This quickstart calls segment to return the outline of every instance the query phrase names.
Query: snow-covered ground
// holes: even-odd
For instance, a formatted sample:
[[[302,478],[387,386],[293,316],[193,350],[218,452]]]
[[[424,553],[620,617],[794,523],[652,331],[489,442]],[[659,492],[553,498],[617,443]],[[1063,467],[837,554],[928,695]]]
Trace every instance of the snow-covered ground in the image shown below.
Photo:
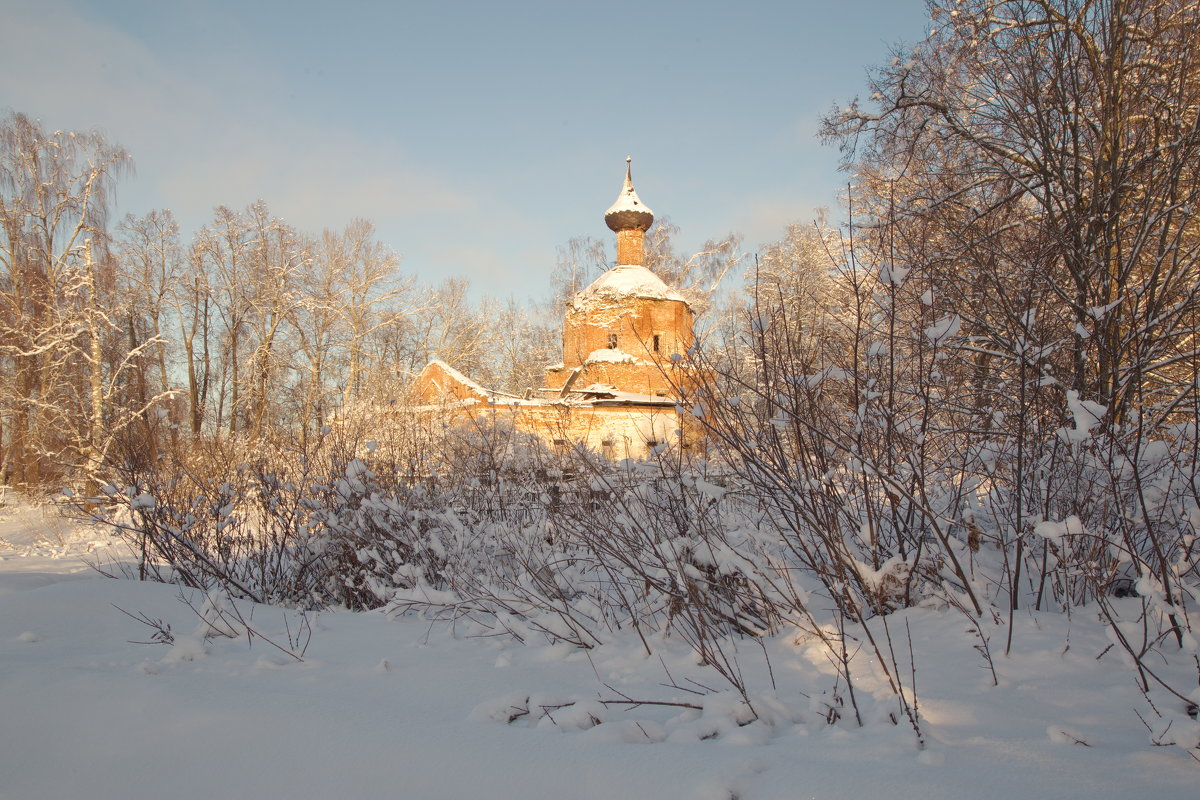
[[[1154,747],[1136,714],[1145,704],[1113,649],[1098,625],[1084,614],[1017,618],[1014,658],[1002,657],[1004,627],[988,625],[1000,686],[995,686],[962,614],[923,609],[906,612],[918,655],[916,681],[927,747],[918,751],[911,728],[885,721],[894,704],[868,682],[858,688],[865,726],[824,721],[835,684],[823,655],[812,644],[781,636],[767,647],[777,691],[754,693],[759,713],[774,722],[739,725],[739,703],[729,693],[706,697],[666,685],[724,687],[678,643],[666,643],[649,659],[634,636],[590,652],[473,634],[479,631],[369,613],[326,612],[309,619],[312,637],[297,613],[239,605],[250,628],[270,639],[203,637],[205,598],[168,586],[100,578],[83,561],[112,554],[100,534],[24,507],[0,509],[0,799],[47,798],[496,798],[948,798],[1194,798],[1200,795],[1200,765],[1177,747]],[[757,688],[771,686],[761,650],[748,644],[739,657]],[[666,705],[629,708],[595,702],[622,698],[704,704],[703,712]],[[122,611],[169,624],[174,644],[138,644],[156,633]],[[301,661],[282,651],[304,647]]]

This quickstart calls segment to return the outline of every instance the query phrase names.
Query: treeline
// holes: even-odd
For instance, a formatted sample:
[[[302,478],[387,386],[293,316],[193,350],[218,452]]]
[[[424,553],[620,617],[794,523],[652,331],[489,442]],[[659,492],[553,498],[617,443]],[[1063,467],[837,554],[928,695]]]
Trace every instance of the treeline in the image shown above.
[[[440,356],[499,390],[539,385],[541,368],[555,359],[557,324],[547,309],[471,297],[467,282],[453,278],[430,287],[402,274],[397,253],[376,238],[371,222],[355,219],[343,229],[306,234],[273,215],[262,201],[241,210],[218,206],[211,220],[184,242],[170,210],[115,221],[109,218],[111,190],[131,166],[129,155],[97,134],[44,130],[37,121],[17,112],[0,121],[0,482],[31,492],[100,473],[119,447],[119,461],[137,456],[152,459],[185,441],[221,435],[309,437],[346,403],[394,399],[429,359]]]
[[[472,297],[468,281],[453,277],[431,286],[403,274],[397,253],[376,237],[372,223],[358,218],[339,230],[305,233],[274,216],[261,200],[241,210],[220,206],[187,242],[169,209],[113,221],[109,215],[113,189],[131,167],[130,155],[98,134],[47,130],[22,113],[0,119],[0,483],[32,492],[98,476],[112,459],[156,458],[179,446],[229,435],[253,441],[277,436],[305,441],[348,405],[392,405],[430,358],[441,358],[488,387],[517,394],[541,386],[545,367],[561,359],[561,314],[564,303],[610,265],[608,245],[588,236],[561,247],[544,303]],[[706,243],[702,252],[685,259],[673,251],[674,226],[663,218],[649,236],[649,264],[703,307],[718,282],[739,259],[736,236]]]

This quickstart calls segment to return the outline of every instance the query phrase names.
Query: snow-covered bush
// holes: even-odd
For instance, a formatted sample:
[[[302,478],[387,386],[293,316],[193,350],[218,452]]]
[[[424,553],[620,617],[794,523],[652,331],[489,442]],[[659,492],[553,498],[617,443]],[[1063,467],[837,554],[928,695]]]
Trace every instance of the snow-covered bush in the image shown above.
[[[913,645],[889,621],[896,610],[918,605],[956,609],[970,617],[971,644],[996,672],[993,655],[1015,648],[1013,616],[1023,610],[1102,614],[1146,695],[1165,693],[1184,714],[1194,691],[1163,675],[1156,663],[1197,658],[1192,611],[1199,583],[1195,526],[1200,520],[1196,427],[1180,412],[1152,423],[1149,410],[1115,422],[1105,409],[1064,391],[1046,372],[1016,363],[1003,374],[1019,390],[1006,395],[994,387],[984,403],[969,379],[971,351],[932,310],[901,303],[904,287],[878,275],[850,280],[842,289],[867,312],[841,334],[811,345],[806,327],[792,328],[787,306],[750,312],[742,337],[720,355],[700,348],[688,357],[698,380],[680,392],[706,442],[704,455],[666,448],[645,462],[611,462],[582,448],[557,453],[497,420],[459,427],[374,430],[338,427],[298,448],[287,443],[221,444],[149,468],[131,467],[104,489],[111,519],[135,551],[137,576],[225,590],[242,597],[303,607],[380,608],[469,624],[473,630],[592,648],[631,630],[651,655],[665,638],[686,642],[750,707],[755,693],[740,644],[784,631],[824,649],[837,683],[829,719],[862,719],[861,656],[895,705],[887,718],[908,721],[920,738]]]

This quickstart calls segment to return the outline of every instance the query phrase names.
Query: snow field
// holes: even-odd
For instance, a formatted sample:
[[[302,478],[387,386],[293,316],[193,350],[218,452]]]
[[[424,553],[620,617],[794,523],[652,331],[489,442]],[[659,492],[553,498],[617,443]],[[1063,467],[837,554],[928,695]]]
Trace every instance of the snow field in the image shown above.
[[[0,573],[0,799],[53,798],[376,798],[857,798],[881,793],[900,798],[1119,797],[1193,798],[1199,766],[1178,747],[1153,747],[1136,713],[1145,704],[1101,626],[1087,614],[1016,616],[1013,658],[1002,656],[1005,627],[984,622],[1000,686],[994,686],[967,617],[954,611],[920,607],[890,618],[893,636],[907,619],[917,653],[917,695],[926,747],[920,751],[907,721],[891,722],[897,704],[865,657],[854,672],[863,728],[855,725],[823,646],[795,634],[773,637],[763,650],[746,641],[737,654],[751,686],[776,688],[750,694],[759,719],[682,642],[657,638],[650,658],[632,633],[590,651],[532,641],[524,646],[463,620],[453,626],[377,613],[325,612],[307,617],[311,632],[300,661],[282,652],[304,627],[298,612],[240,603],[230,607],[257,635],[212,636],[197,612],[215,620],[203,594],[166,585],[104,579],[81,569],[90,534],[77,532],[57,558],[4,550]],[[156,632],[118,609],[169,625],[173,644],[137,644]],[[697,705],[629,705],[622,699]],[[826,724],[832,707],[842,714],[836,725]]]

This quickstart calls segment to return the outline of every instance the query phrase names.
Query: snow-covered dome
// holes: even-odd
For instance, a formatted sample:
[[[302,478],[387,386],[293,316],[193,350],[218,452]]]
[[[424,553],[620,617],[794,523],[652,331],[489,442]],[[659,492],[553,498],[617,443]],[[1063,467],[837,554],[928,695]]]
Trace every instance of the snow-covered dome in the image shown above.
[[[623,187],[616,201],[605,213],[605,222],[612,231],[617,232],[624,230],[648,230],[654,219],[653,212],[641,201],[633,187],[631,176],[631,157],[627,157],[627,172]]]
[[[619,300],[631,297],[679,301],[686,302],[683,296],[671,288],[651,271],[643,266],[621,265],[609,269],[589,286],[574,296],[572,305],[578,309],[597,301],[612,300]]]

